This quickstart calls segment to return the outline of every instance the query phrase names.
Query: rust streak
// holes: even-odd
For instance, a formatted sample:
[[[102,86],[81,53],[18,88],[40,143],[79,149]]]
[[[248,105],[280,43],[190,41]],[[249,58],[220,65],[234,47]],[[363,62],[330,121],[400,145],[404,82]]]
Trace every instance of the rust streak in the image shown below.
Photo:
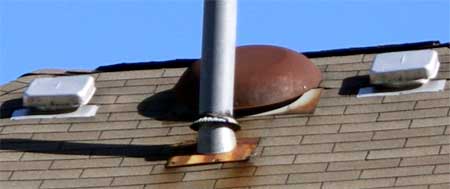
[[[231,152],[219,154],[200,154],[196,153],[184,155],[178,155],[171,157],[166,165],[167,168],[174,167],[188,166],[205,164],[220,163],[230,162],[243,161],[247,160],[252,154],[256,147],[258,143],[259,139],[255,138],[242,138],[244,139],[239,139],[236,148]]]

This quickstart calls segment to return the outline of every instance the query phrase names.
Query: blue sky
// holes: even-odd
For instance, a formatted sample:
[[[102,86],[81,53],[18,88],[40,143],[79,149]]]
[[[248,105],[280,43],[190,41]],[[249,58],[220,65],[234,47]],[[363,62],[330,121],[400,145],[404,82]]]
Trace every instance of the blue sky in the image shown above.
[[[42,68],[81,69],[94,69],[99,66],[125,62],[132,62],[181,58],[200,58],[203,0],[0,0],[0,85],[13,80],[22,74]],[[300,51],[306,51],[365,46],[433,40],[448,42],[450,38],[450,0],[239,0],[238,29],[238,45],[253,44],[268,44],[277,45]]]

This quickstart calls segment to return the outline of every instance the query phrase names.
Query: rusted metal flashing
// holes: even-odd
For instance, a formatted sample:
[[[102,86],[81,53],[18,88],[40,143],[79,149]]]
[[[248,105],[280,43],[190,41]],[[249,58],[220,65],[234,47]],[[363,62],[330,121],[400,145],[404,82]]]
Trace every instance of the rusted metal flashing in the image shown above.
[[[194,151],[190,154],[176,155],[169,158],[166,165],[167,168],[189,166],[207,164],[223,163],[232,162],[245,161],[249,159],[253,153],[259,141],[259,138],[242,138],[237,141],[237,147],[232,151],[227,153],[215,154],[200,154]],[[183,146],[190,148],[193,144],[184,143],[180,145],[176,145],[177,148],[183,148]]]

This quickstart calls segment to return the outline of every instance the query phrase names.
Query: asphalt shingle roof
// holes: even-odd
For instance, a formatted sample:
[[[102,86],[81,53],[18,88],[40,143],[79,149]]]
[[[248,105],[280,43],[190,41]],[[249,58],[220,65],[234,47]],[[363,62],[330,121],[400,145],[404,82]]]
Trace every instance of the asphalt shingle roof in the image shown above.
[[[238,137],[260,137],[255,155],[247,162],[214,164],[179,168],[165,168],[166,159],[170,154],[170,145],[195,139],[196,133],[189,128],[190,121],[167,121],[157,120],[139,113],[139,106],[145,100],[173,87],[186,68],[177,68],[91,73],[96,79],[97,91],[91,103],[99,106],[99,113],[93,118],[43,119],[12,121],[8,118],[12,109],[20,107],[22,92],[33,78],[51,76],[60,72],[42,72],[24,76],[0,88],[1,117],[0,122],[0,188],[28,188],[32,189],[63,188],[97,188],[130,189],[175,188],[300,188],[317,189],[340,188],[398,188],[439,189],[450,188],[450,50],[446,47],[436,48],[441,62],[439,79],[447,79],[446,91],[440,92],[381,97],[357,98],[345,88],[349,78],[364,79],[375,54],[359,54],[343,56],[312,58],[312,62],[320,68],[324,78],[320,85],[324,90],[315,113],[308,115],[285,115],[239,118],[242,130],[237,133]]]

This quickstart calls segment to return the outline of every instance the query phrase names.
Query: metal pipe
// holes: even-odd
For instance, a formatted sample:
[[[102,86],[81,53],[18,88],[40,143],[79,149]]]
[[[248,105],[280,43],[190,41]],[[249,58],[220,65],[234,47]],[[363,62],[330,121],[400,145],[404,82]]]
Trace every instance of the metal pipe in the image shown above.
[[[236,138],[233,130],[238,128],[237,123],[233,118],[234,86],[235,53],[236,39],[237,5],[237,0],[204,0],[204,6],[203,29],[203,39],[201,64],[200,73],[200,89],[199,114],[206,116],[193,123],[198,127],[199,132],[197,148],[197,151],[201,153],[222,153],[232,151],[236,145]]]
[[[200,103],[199,110],[200,114],[205,114],[212,113],[230,116],[233,114],[234,80],[235,58],[236,34],[237,0],[204,0],[204,7],[203,38],[200,89]]]

